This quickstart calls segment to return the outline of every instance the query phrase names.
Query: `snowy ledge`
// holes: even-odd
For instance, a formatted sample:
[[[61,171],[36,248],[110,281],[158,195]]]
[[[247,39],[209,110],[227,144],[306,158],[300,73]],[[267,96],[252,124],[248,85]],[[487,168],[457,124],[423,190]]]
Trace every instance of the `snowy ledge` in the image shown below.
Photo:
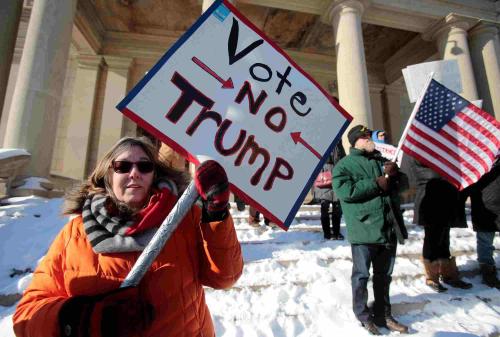
[[[19,156],[31,156],[31,154],[27,151],[24,149],[0,149],[0,160],[12,157]]]
[[[53,185],[48,179],[39,177],[30,177],[23,179],[23,184],[14,186],[13,187],[13,188],[18,189],[41,190],[43,191],[47,190],[51,190],[53,189]]]

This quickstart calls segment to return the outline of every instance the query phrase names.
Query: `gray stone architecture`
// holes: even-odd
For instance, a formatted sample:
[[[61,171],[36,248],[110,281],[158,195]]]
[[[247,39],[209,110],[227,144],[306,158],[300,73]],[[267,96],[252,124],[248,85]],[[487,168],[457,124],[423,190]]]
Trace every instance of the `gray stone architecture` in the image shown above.
[[[149,69],[213,1],[205,0],[11,0],[0,2],[0,17],[3,27],[0,39],[0,110],[1,114],[0,141],[4,148],[22,148],[31,153],[31,161],[25,170],[26,176],[47,178],[56,183],[82,179],[87,176],[102,153],[122,136],[141,134],[141,130],[116,110],[115,106]],[[233,0],[233,4],[282,48],[323,87],[339,100],[341,105],[354,117],[354,123],[364,123],[373,128],[387,130],[393,143],[397,142],[411,110],[401,72],[407,65],[442,59],[457,59],[465,97],[471,100],[482,99],[485,110],[500,120],[500,1],[482,0]],[[177,165],[184,165],[182,161],[176,160]]]

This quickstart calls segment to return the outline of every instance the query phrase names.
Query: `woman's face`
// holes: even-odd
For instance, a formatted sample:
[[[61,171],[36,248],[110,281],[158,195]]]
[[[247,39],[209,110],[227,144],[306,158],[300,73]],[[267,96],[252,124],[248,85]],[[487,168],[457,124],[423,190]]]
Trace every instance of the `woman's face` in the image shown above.
[[[123,152],[113,161],[112,176],[112,189],[117,199],[130,207],[135,209],[142,208],[148,200],[154,176],[154,170],[150,170],[154,165],[140,146],[132,146],[131,148]]]

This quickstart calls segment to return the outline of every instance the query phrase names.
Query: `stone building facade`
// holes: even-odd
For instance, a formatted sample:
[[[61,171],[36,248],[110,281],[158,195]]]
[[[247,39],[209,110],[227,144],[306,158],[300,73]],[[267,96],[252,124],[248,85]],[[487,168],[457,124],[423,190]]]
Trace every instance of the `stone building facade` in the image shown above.
[[[54,181],[79,180],[87,176],[103,153],[122,136],[140,134],[141,130],[116,110],[115,106],[165,52],[214,0],[10,0],[0,2],[0,21],[3,25],[0,41],[0,143],[5,148],[24,148],[33,155],[25,175],[48,178]],[[233,4],[258,27],[286,51],[296,62],[339,101],[354,118],[353,123],[363,123],[373,128],[387,130],[394,144],[398,141],[411,109],[404,84],[401,70],[411,64],[443,59],[457,59],[465,97],[470,100],[483,99],[483,109],[500,119],[500,1],[484,0],[231,0]],[[183,161],[175,158],[174,165],[183,166]]]

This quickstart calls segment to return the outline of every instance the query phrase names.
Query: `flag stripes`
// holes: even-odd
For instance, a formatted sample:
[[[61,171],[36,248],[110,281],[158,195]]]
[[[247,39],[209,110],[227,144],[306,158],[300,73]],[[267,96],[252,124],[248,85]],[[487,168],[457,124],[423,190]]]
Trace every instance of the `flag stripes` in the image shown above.
[[[476,178],[480,178],[480,174],[468,162],[463,160],[461,156],[453,156],[447,148],[440,143],[434,143],[428,135],[422,136],[418,135],[414,130],[410,129],[407,137],[407,141],[413,143],[414,147],[420,148],[423,152],[421,155],[429,161],[437,160],[447,167],[447,169],[451,171],[450,174],[455,173],[458,177],[464,170],[464,179],[470,183]],[[414,150],[416,153],[420,152]]]
[[[418,108],[417,116],[412,120],[402,146],[402,150],[436,171],[448,180],[460,190],[478,181],[480,177],[489,171],[499,153],[500,143],[500,123],[488,114],[434,80],[432,80]]]

